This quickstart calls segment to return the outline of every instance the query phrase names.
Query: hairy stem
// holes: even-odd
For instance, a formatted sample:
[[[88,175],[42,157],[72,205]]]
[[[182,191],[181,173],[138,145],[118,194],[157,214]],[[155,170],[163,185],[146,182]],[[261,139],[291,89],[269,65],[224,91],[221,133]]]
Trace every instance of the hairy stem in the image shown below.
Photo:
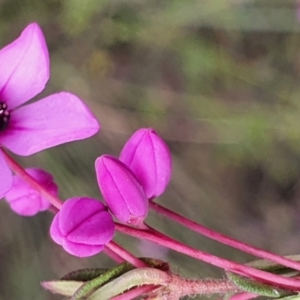
[[[111,298],[111,300],[128,300],[135,299],[140,296],[146,293],[153,291],[157,286],[153,285],[144,285],[146,286],[141,286],[134,288],[119,295]]]

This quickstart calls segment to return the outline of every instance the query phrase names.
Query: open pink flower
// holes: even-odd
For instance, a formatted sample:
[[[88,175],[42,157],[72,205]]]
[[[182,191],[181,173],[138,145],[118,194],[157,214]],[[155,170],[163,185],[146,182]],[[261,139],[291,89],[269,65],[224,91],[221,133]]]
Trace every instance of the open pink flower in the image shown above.
[[[63,247],[66,252],[79,257],[85,257],[94,255],[100,252],[109,241],[113,238],[115,228],[112,216],[107,211],[105,206],[101,202],[90,198],[83,197],[79,198],[72,198],[65,201],[60,211],[55,215],[50,228],[50,235],[55,242]]]
[[[35,22],[25,28],[20,37],[10,44],[0,50],[0,147],[5,147],[16,154],[24,156],[30,155],[51,147],[64,143],[89,137],[96,133],[99,129],[99,124],[85,104],[76,96],[70,93],[64,92],[51,95],[37,102],[23,106],[23,104],[41,92],[44,88],[49,78],[49,57],[47,48],[42,31]],[[12,174],[5,161],[0,150],[0,199],[11,188],[13,179]]]
[[[20,215],[25,216],[32,216],[38,213],[38,212],[47,210],[49,208],[50,204],[49,200],[40,194],[37,190],[33,188],[19,176],[15,175],[13,179],[13,185],[9,192],[5,196],[6,201],[10,204],[11,209]],[[58,186],[54,183],[53,176],[49,173],[41,169],[30,168],[25,171],[30,175],[40,184],[48,190],[53,195],[57,196],[58,192]]]

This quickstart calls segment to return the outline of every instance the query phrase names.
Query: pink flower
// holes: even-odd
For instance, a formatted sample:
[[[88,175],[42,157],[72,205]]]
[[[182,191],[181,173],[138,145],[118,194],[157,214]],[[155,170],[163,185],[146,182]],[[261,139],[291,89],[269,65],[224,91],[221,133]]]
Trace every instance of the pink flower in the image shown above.
[[[55,215],[50,228],[50,235],[55,242],[63,247],[65,251],[75,256],[82,257],[92,256],[100,252],[103,248],[114,236],[114,223],[110,214],[106,210],[105,206],[99,201],[94,199],[82,197],[83,198],[72,198],[64,202],[64,203],[60,211]]]
[[[5,147],[16,154],[24,156],[30,155],[51,147],[64,143],[89,137],[95,134],[99,129],[99,124],[85,104],[75,95],[65,92],[51,95],[39,101],[23,106],[23,104],[41,92],[44,88],[49,78],[49,57],[47,48],[42,31],[35,22],[25,28],[20,37],[0,51],[0,147]],[[11,187],[13,182],[12,174],[6,163],[4,158],[0,150],[0,198],[2,198]]]
[[[5,196],[6,200],[10,205],[11,209],[18,214],[25,216],[32,216],[36,214],[40,211],[44,211],[48,209],[50,205],[50,203],[45,197],[41,196],[39,192],[30,186],[19,177],[15,175],[13,179],[13,185],[9,192]],[[39,183],[44,187],[52,194],[57,196],[58,192],[58,187],[54,182],[51,174],[43,170],[34,168],[30,168],[25,171],[32,176]]]
[[[126,164],[133,172],[142,185],[149,200],[150,199],[160,196],[166,188],[170,180],[172,167],[171,164],[171,155],[168,147],[165,142],[161,139],[153,129],[149,128],[143,128],[138,130],[131,136],[122,149],[120,156],[120,160]]]
[[[113,215],[122,222],[137,225],[143,221],[147,215],[148,211],[148,200],[141,185],[129,168],[115,157],[108,155],[103,155],[97,159],[95,164],[98,184],[104,199]]]

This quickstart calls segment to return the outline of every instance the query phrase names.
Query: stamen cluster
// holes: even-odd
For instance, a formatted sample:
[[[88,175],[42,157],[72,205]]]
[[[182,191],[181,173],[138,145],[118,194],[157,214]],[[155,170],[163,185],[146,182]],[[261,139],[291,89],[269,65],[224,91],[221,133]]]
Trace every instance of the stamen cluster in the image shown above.
[[[3,102],[0,102],[0,131],[3,131],[8,125],[8,124],[10,117],[10,113],[9,113],[7,104]]]

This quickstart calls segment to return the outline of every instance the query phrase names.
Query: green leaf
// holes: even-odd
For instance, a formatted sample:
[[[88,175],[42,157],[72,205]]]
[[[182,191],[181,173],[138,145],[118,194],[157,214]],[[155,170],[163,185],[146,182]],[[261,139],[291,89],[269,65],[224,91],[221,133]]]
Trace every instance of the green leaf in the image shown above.
[[[85,298],[91,294],[96,290],[97,290],[102,286],[108,282],[135,268],[134,266],[127,262],[120,264],[113,268],[103,273],[99,276],[91,280],[86,282],[78,288],[78,289],[74,294],[71,299],[74,300],[80,300]],[[139,258],[146,263],[151,267],[160,269],[165,271],[169,271],[169,265],[163,261],[150,258]]]
[[[138,268],[127,272],[124,274],[106,284],[95,291],[86,299],[89,300],[99,300],[110,299],[113,297],[123,293],[125,291],[138,286],[147,285],[154,285],[167,286],[170,282],[170,277],[171,275],[167,272],[152,268]]]
[[[93,269],[82,269],[71,272],[62,277],[61,280],[82,281],[83,282],[85,282],[91,280],[101,275],[107,271],[109,269],[99,268],[95,268]]]
[[[286,300],[300,300],[300,294],[296,294],[298,295],[294,295],[281,298],[279,299]]]
[[[265,259],[259,259],[261,260],[257,260],[247,263],[246,265],[262,270],[269,271],[267,272],[278,274],[292,276],[289,274],[292,270],[296,272],[296,274],[294,274],[292,275],[296,275],[300,272],[288,267],[280,265]],[[289,255],[284,257],[295,261],[300,261],[300,255]]]
[[[58,280],[54,281],[46,281],[41,283],[42,286],[46,289],[55,294],[59,294],[65,296],[72,296],[80,287],[84,282],[78,281],[69,281],[61,280]]]
[[[229,272],[226,272],[228,278],[238,287],[242,290],[260,295],[275,298],[283,297],[280,299],[293,300],[300,299],[298,293],[296,296],[294,292],[288,290],[275,287],[271,285],[265,284],[249,278]],[[265,259],[260,259],[247,263],[246,265],[262,270],[275,274],[284,275],[282,276],[291,277],[298,276],[300,272],[291,268],[275,263]],[[300,255],[290,255],[285,257],[295,261],[300,261]]]
[[[237,287],[244,291],[257,294],[263,296],[271,297],[273,298],[277,298],[292,295],[294,294],[294,292],[287,290],[274,287],[274,286],[262,283],[244,276],[238,275],[231,272],[226,272],[228,279],[232,281]]]

